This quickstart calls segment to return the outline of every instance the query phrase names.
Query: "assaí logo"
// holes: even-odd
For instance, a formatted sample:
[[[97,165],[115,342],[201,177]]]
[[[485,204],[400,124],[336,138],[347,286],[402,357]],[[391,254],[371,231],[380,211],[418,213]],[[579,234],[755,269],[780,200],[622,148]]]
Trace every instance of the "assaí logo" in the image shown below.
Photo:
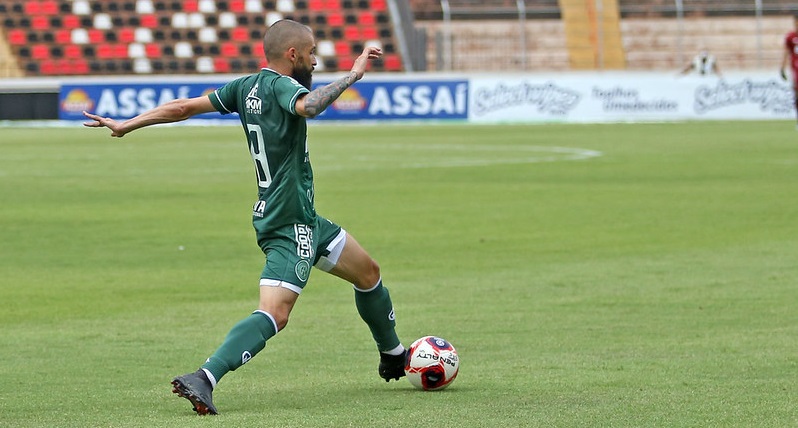
[[[751,103],[758,104],[762,111],[780,114],[793,112],[794,108],[793,93],[789,86],[775,79],[757,82],[750,79],[745,79],[738,83],[731,84],[721,80],[714,86],[701,85],[696,89],[694,107],[696,112],[700,114],[730,106]]]
[[[132,117],[173,100],[180,98],[190,98],[191,86],[179,86],[175,88],[169,87],[148,87],[133,87],[111,88],[103,89],[98,100],[95,114],[102,116],[119,117]]]

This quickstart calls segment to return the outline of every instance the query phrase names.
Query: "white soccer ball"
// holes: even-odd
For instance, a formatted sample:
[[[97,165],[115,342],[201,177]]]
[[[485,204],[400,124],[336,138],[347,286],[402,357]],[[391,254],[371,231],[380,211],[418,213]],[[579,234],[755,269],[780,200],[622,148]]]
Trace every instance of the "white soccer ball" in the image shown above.
[[[408,357],[405,367],[405,373],[411,384],[420,389],[430,391],[444,389],[453,382],[459,372],[459,356],[454,347],[447,341],[441,338],[433,336],[425,336],[413,342],[408,351]]]

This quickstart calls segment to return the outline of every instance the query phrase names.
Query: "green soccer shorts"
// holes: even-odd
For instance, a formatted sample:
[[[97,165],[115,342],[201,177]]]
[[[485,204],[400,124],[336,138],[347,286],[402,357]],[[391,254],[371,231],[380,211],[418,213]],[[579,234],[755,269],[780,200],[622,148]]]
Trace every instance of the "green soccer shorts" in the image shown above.
[[[267,233],[257,233],[258,244],[266,256],[266,262],[261,275],[260,286],[276,286],[283,287],[300,294],[309,279],[311,267],[315,267],[324,271],[329,271],[335,266],[346,242],[346,231],[336,224],[318,215],[314,225],[295,224],[282,227]],[[254,223],[257,231],[257,219]]]

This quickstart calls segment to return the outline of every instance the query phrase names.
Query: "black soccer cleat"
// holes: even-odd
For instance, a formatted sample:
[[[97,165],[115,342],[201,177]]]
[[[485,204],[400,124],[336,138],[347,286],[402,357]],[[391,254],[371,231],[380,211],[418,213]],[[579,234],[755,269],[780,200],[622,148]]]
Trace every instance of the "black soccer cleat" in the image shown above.
[[[399,380],[400,378],[405,376],[405,367],[407,360],[407,350],[404,350],[402,354],[398,355],[392,355],[380,352],[380,361],[378,369],[379,376],[388,382],[392,379]]]
[[[175,377],[171,383],[173,386],[173,393],[190,401],[195,412],[199,415],[205,415],[210,414],[214,415],[219,414],[212,402],[212,392],[213,388],[204,371],[200,369],[196,372]]]

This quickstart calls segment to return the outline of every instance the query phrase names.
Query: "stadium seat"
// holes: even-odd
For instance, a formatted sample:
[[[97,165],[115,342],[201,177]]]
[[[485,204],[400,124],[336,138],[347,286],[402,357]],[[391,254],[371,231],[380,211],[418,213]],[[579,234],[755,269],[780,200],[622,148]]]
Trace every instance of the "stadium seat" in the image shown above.
[[[71,14],[67,14],[62,17],[62,28],[69,29],[80,28],[80,20],[78,16]]]
[[[55,42],[61,45],[70,45],[72,42],[72,36],[70,30],[57,30],[55,33]]]
[[[155,43],[147,43],[149,44],[145,44],[145,52],[147,57],[150,58],[158,58],[162,57],[162,50],[160,45]]]
[[[259,0],[245,0],[245,11],[248,13],[262,13],[264,9],[263,10],[263,5],[261,1]]]
[[[45,31],[50,29],[50,20],[48,17],[41,15],[31,17],[31,22],[30,26],[33,30],[40,31]]]
[[[72,4],[72,13],[78,15],[89,15],[91,12],[91,6],[87,0],[75,0]]]
[[[214,69],[219,73],[229,73],[230,71],[230,64],[228,60],[223,58],[215,58],[214,61]]]
[[[327,21],[328,25],[333,26],[339,27],[343,25],[344,23],[344,17],[341,13],[337,12],[331,12],[327,17]]]
[[[136,13],[140,15],[147,14],[154,14],[155,10],[154,6],[151,0],[137,0],[135,9]]]
[[[230,0],[228,4],[228,9],[232,12],[240,13],[245,11],[246,5],[244,0]]]
[[[64,57],[70,59],[76,59],[83,58],[83,53],[81,47],[77,45],[71,44],[65,44],[64,49]]]
[[[386,71],[400,71],[402,68],[402,64],[401,60],[398,55],[385,55],[383,58],[384,67]]]
[[[362,27],[361,29],[361,33],[360,35],[362,40],[372,40],[379,39],[379,34],[376,28],[376,27],[371,26],[369,27]]]
[[[14,30],[10,30],[7,34],[8,40],[11,45],[25,45],[27,42],[27,35],[25,30],[16,29]]]
[[[225,57],[229,57],[231,58],[238,57],[240,53],[239,44],[228,42],[221,44],[220,54]]]
[[[338,56],[347,55],[351,53],[351,47],[350,43],[342,40],[341,40],[334,42],[335,52]]]
[[[370,3],[370,10],[380,12],[385,11],[387,7],[386,4],[386,0],[371,0]]]
[[[154,29],[159,27],[159,22],[157,16],[152,14],[150,15],[144,15],[140,16],[140,26],[147,28]]]
[[[38,15],[41,13],[41,6],[39,1],[27,1],[24,5],[24,13],[29,16],[33,16]]]
[[[120,28],[117,33],[117,40],[122,43],[132,43],[136,40],[136,36],[134,28]]]
[[[50,47],[45,44],[37,44],[32,46],[31,47],[31,59],[40,61],[51,58],[50,51]]]
[[[344,35],[345,39],[352,41],[356,41],[361,39],[361,33],[359,28],[355,26],[349,26],[344,29]]]
[[[375,15],[371,12],[365,11],[359,13],[357,19],[359,25],[366,26],[372,26],[376,24],[376,20]]]

